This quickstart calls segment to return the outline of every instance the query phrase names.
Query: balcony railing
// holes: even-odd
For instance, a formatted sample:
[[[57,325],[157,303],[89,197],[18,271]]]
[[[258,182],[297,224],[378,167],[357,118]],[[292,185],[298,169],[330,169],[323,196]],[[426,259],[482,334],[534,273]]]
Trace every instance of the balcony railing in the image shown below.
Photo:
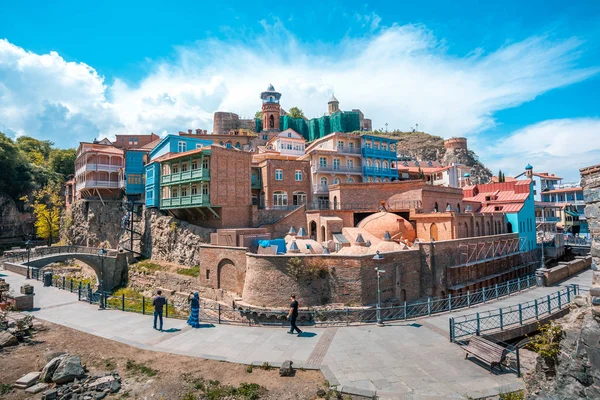
[[[88,188],[119,188],[119,183],[121,182],[115,181],[96,181],[90,180],[92,181],[87,181],[79,183],[76,184],[77,190]]]
[[[316,165],[312,167],[312,172],[324,172],[339,173],[362,174],[362,169],[359,167],[340,166],[330,165]]]
[[[79,175],[87,171],[96,171],[113,172],[117,172],[124,166],[120,165],[98,164],[87,164],[83,166],[76,170],[76,175]]]
[[[119,183],[119,188],[121,189],[125,189],[127,185],[127,181],[125,180],[120,180]]]
[[[210,206],[210,202],[209,195],[192,195],[188,196],[185,196],[169,198],[165,198],[161,199],[160,208],[186,208],[195,207]]]
[[[364,168],[363,166],[363,173],[366,175],[372,175],[388,177],[397,177],[399,172],[395,169],[390,168],[374,167],[365,166]]]
[[[536,217],[536,223],[542,223],[547,222],[545,223],[558,222],[560,221],[560,218],[556,217]]]
[[[328,185],[324,185],[318,184],[320,185],[313,185],[313,193],[317,194],[318,193],[327,193],[329,192],[328,187]]]
[[[391,150],[387,150],[368,148],[363,148],[362,151],[363,157],[367,157],[386,158],[397,159],[397,155],[396,151]]]
[[[252,177],[251,181],[251,185],[252,189],[260,189],[262,186],[261,179],[256,178]]]
[[[206,180],[210,178],[210,174],[208,169],[196,169],[187,171],[163,175],[161,177],[161,184],[168,184],[181,183],[189,181],[200,180]]]
[[[345,146],[336,146],[335,145],[334,150],[340,153],[347,154],[361,154],[361,149],[356,147],[352,147],[352,148]]]

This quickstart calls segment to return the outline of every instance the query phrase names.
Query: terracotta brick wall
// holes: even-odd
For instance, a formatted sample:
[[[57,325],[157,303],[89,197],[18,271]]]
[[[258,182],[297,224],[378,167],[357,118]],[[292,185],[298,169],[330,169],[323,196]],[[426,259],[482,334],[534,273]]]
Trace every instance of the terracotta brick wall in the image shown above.
[[[310,178],[310,164],[308,161],[269,159],[260,163],[262,183],[263,187],[265,205],[268,207],[272,206],[273,200],[273,192],[278,191],[282,191],[287,192],[288,204],[293,206],[293,192],[303,192],[307,194],[307,202],[312,201],[312,194]],[[281,169],[283,173],[283,180],[276,180],[276,169]],[[302,171],[302,180],[296,182],[295,175],[296,170]]]
[[[202,261],[200,265],[200,275],[198,279],[201,286],[206,286],[215,289],[224,289],[241,295],[244,285],[246,274],[246,248],[237,247],[215,246],[200,246],[200,257]]]
[[[290,227],[293,226],[297,232],[301,226],[307,231],[307,225],[306,212],[305,207],[301,207],[297,209],[290,212],[282,218],[273,224],[263,225],[260,227],[267,229],[271,233],[273,238],[280,238],[285,236],[289,230]]]

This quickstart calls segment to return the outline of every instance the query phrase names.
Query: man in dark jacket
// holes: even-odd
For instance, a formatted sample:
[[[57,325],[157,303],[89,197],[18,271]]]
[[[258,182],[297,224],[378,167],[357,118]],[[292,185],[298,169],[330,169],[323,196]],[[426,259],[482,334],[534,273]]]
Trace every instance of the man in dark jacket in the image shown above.
[[[302,332],[296,325],[296,321],[298,316],[298,303],[296,300],[296,296],[291,294],[290,298],[291,300],[290,309],[287,317],[290,321],[291,328],[290,329],[289,334],[293,334],[295,330],[298,332],[298,336],[301,336]]]
[[[160,329],[158,330],[163,331],[163,318],[162,316],[163,312],[163,308],[167,301],[165,297],[162,295],[162,291],[158,289],[157,294],[153,299],[152,304],[154,307],[154,329],[157,329],[157,319],[159,319],[159,323]]]

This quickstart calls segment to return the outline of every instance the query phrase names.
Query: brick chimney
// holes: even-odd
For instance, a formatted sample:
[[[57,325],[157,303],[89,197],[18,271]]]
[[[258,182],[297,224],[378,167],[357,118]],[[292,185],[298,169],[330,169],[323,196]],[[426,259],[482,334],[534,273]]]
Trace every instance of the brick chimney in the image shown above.
[[[196,134],[202,134],[202,130],[200,129],[196,129]]]
[[[189,135],[193,134],[193,130],[192,129],[188,129],[188,134],[191,134]]]

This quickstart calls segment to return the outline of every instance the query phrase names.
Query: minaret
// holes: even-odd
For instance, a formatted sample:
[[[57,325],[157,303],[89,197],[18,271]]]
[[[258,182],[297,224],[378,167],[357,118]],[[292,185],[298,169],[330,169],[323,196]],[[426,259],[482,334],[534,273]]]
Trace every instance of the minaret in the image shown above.
[[[333,93],[332,94],[330,99],[328,102],[328,109],[329,115],[331,115],[336,112],[340,111],[339,108],[339,102],[335,97]]]
[[[525,176],[530,179],[534,178],[533,177],[533,168],[529,163],[525,168]]]
[[[263,131],[280,131],[280,105],[279,103],[281,95],[280,93],[275,91],[274,87],[270,84],[266,91],[261,93],[262,105],[262,109],[263,117],[262,115]]]

